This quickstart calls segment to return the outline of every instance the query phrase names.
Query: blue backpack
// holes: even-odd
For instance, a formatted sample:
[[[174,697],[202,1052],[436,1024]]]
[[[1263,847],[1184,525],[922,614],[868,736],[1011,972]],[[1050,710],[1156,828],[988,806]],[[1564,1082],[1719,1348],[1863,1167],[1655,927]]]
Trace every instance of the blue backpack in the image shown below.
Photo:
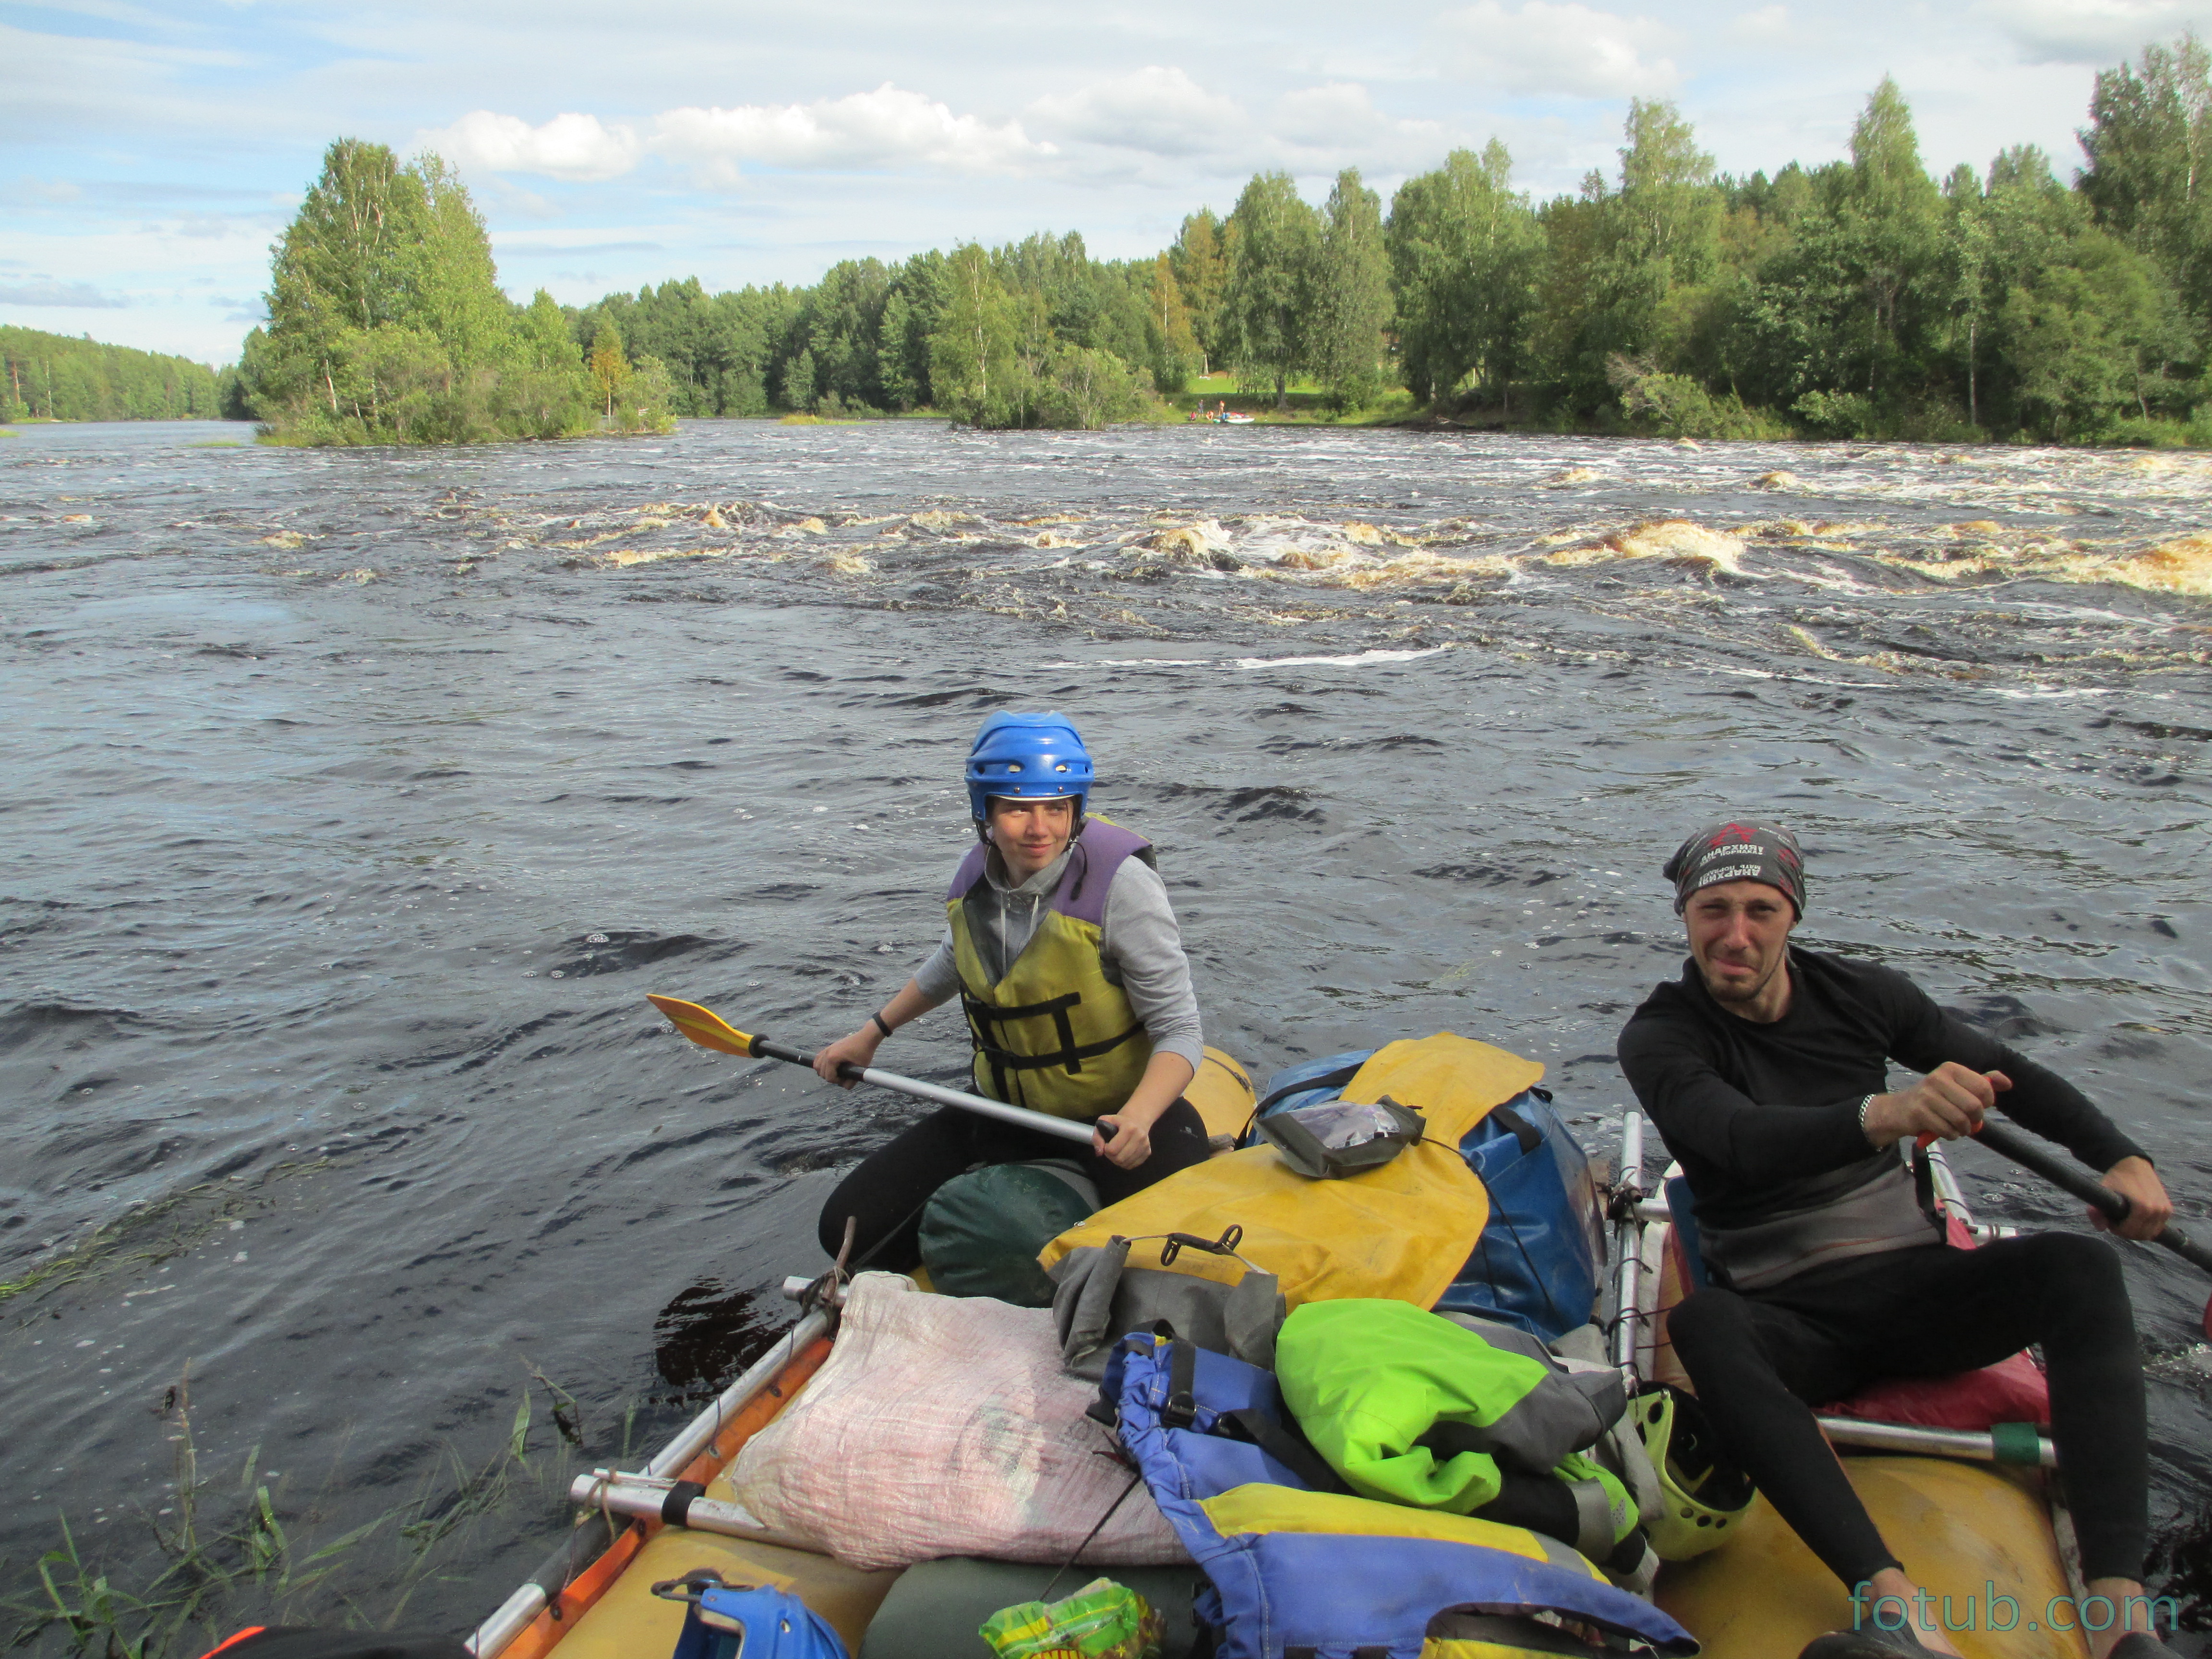
[[[1548,1342],[1589,1322],[1597,1297],[1605,1255],[1598,1202],[1586,1155],[1553,1107],[1549,1091],[1534,1087],[1494,1108],[1462,1139],[1460,1151],[1490,1195],[1491,1215],[1474,1251],[1435,1305],[1436,1311],[1468,1314],[1524,1329]],[[1253,1116],[1258,1118],[1336,1098],[1375,1050],[1329,1054],[1275,1073]]]

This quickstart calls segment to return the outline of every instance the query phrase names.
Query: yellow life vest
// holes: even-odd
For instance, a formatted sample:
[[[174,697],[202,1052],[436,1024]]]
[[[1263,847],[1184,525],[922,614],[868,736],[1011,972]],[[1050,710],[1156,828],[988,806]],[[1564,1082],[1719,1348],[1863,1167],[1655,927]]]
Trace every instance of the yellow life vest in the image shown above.
[[[1099,951],[1108,889],[1124,859],[1149,853],[1149,843],[1131,832],[1093,817],[1072,845],[1068,867],[1030,939],[1002,979],[990,981],[967,917],[966,898],[984,879],[989,848],[979,845],[963,860],[946,898],[961,993],[974,1047],[973,1074],[975,1091],[988,1097],[1069,1119],[1089,1120],[1123,1106],[1146,1072],[1153,1048],[1123,990],[1106,979]]]

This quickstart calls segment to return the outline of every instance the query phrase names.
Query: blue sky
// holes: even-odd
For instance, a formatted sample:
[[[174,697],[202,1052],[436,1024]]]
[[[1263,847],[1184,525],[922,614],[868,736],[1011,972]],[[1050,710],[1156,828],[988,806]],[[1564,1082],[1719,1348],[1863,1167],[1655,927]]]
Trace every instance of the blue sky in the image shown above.
[[[714,288],[812,281],[836,259],[1077,228],[1099,257],[1150,254],[1201,204],[1225,211],[1255,168],[1286,167],[1317,201],[1339,167],[1357,165],[1381,191],[1495,133],[1512,149],[1517,183],[1545,197],[1613,166],[1629,98],[1673,98],[1728,171],[1837,158],[1866,93],[1887,72],[1905,88],[1934,172],[2025,141],[2073,167],[2094,70],[2191,27],[2212,33],[2212,0],[1862,0],[1848,5],[1743,0],[1522,0],[1326,5],[1299,0],[1099,0],[1085,7],[988,0],[955,8],[904,0],[672,0],[621,9],[598,0],[368,0],[357,5],[234,0],[175,6],[124,0],[0,1],[0,321],[228,362],[258,313],[270,244],[338,135],[439,151],[462,166],[490,227],[504,285],[520,300],[542,285],[567,303],[687,274]]]

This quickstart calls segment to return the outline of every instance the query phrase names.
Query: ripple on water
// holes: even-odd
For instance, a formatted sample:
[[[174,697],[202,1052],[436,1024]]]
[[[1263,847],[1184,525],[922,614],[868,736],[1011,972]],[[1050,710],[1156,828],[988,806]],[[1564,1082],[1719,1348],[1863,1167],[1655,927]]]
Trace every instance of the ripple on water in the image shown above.
[[[841,1172],[920,1109],[683,1043],[641,999],[669,991],[798,1044],[848,1031],[894,993],[942,935],[944,881],[971,835],[958,768],[977,720],[1008,706],[1068,709],[1103,760],[1098,808],[1152,837],[1182,920],[1210,1036],[1264,1073],[1289,1060],[1452,1028],[1527,1052],[1602,1149],[1626,1089],[1609,1056],[1620,1020],[1680,959],[1658,861],[1690,824],[1761,805],[1796,822],[1811,852],[1814,942],[1881,954],[2109,1103],[2180,1183],[2204,1188],[2198,1100],[2208,1064],[2207,467],[2201,459],[1899,447],[1662,443],[1356,431],[979,435],[902,422],[834,428],[701,422],[665,441],[415,453],[191,453],[226,428],[29,428],[0,462],[0,664],[12,724],[0,915],[0,1282],[105,1238],[100,1272],[0,1302],[0,1552],[8,1581],[55,1542],[52,1516],[160,1510],[185,1360],[198,1452],[229,1492],[254,1447],[285,1525],[324,1542],[422,1495],[424,1515],[468,1511],[445,1472],[501,1466],[527,1390],[531,1446],[605,1462],[653,1440],[758,1349],[785,1273],[819,1268],[814,1213]],[[2186,1271],[2133,1249],[2124,1259],[2153,1351],[2166,1569],[2185,1583],[2212,1419]],[[359,1606],[465,1628],[544,1553],[534,1500],[452,1531],[430,1572],[380,1556],[344,1586]],[[964,1066],[957,1017],[939,1013],[897,1038],[899,1070],[957,1081]],[[2075,1206],[1968,1170],[1991,1215],[2075,1227]],[[118,1522],[99,1528],[119,1582],[141,1582],[167,1559]],[[131,1221],[189,1193],[173,1233]],[[575,1407],[568,1445],[543,1376]]]

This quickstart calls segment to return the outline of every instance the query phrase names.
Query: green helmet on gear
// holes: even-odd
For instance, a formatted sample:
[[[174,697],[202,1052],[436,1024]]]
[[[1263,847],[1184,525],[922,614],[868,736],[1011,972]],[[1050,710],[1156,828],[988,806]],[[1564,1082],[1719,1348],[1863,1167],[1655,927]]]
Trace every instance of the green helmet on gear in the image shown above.
[[[1715,1437],[1694,1397],[1668,1385],[1638,1395],[1630,1403],[1628,1415],[1657,1475],[1664,1502],[1656,1513],[1642,1516],[1653,1550],[1662,1560],[1684,1561],[1719,1547],[1744,1517],[1755,1493],[1749,1479],[1718,1453]]]

